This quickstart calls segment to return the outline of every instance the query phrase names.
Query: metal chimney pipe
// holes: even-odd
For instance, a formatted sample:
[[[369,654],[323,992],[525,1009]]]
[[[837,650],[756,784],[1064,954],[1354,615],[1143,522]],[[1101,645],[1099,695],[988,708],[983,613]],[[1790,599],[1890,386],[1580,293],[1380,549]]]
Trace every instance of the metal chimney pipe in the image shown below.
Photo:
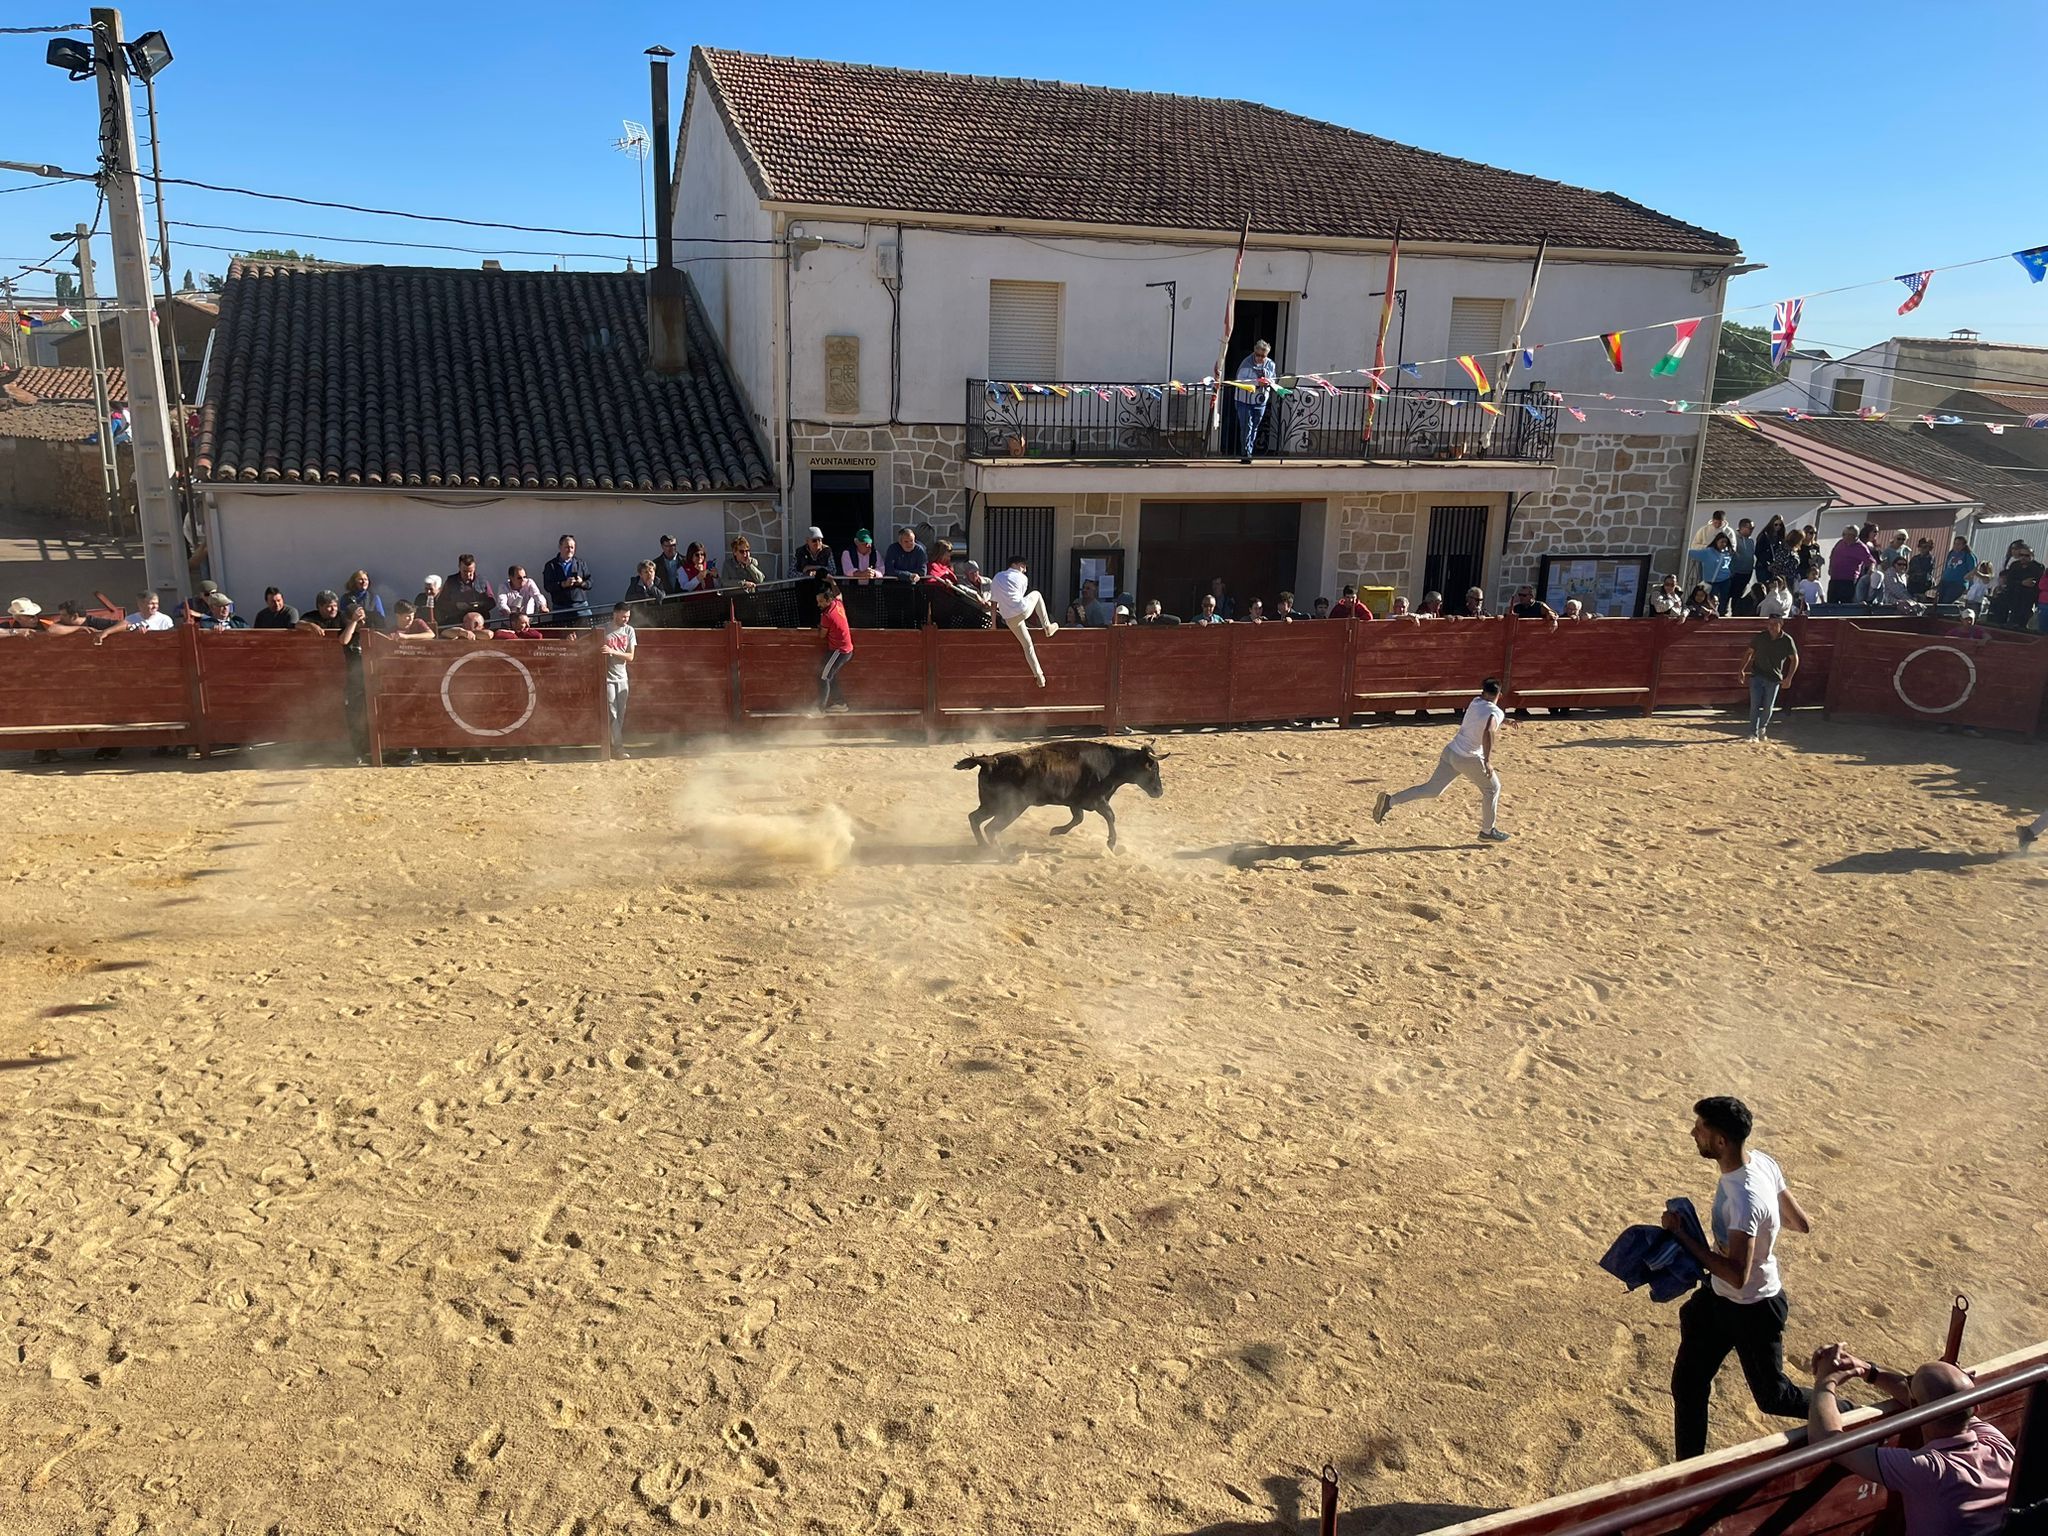
[[[655,191],[656,257],[646,276],[648,307],[649,361],[654,372],[668,377],[689,374],[684,277],[673,261],[668,62],[674,51],[658,44],[645,51],[650,60],[651,122]]]

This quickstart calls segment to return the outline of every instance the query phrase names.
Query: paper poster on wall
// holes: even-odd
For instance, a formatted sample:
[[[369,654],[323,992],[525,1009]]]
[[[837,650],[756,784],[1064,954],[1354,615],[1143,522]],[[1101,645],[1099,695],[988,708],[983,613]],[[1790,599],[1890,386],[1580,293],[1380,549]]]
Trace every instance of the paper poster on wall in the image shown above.
[[[1638,616],[1649,555],[1610,556],[1547,555],[1540,558],[1539,585],[1549,606],[1560,611],[1573,599],[1600,616],[1630,617]]]

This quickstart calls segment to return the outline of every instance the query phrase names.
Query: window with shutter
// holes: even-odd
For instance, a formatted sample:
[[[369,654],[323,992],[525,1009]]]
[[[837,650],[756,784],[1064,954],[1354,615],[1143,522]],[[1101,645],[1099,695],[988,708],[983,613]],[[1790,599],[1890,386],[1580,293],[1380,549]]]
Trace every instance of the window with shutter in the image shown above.
[[[1491,380],[1498,375],[1502,358],[1487,356],[1502,347],[1507,301],[1498,299],[1453,298],[1447,355],[1452,359],[1464,355],[1475,356]],[[1469,386],[1471,381],[1454,361],[1445,364],[1444,384]]]
[[[1859,377],[1839,377],[1834,381],[1830,409],[1837,414],[1848,414],[1857,411],[1863,403],[1865,381]]]
[[[989,378],[999,380],[1056,381],[1059,370],[1060,309],[1063,284],[1055,282],[991,280],[989,287]]]

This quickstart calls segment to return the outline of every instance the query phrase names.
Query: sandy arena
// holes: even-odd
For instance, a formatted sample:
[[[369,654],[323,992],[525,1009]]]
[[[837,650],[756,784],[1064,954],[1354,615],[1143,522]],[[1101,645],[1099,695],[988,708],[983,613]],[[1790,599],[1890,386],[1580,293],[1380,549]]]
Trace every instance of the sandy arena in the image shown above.
[[[1935,1352],[1953,1290],[1971,1294],[1970,1358],[2048,1337],[2048,1089],[2040,992],[2048,861],[2011,851],[2047,780],[2039,747],[1800,718],[1761,751],[1709,716],[1537,721],[1507,733],[1502,849],[1477,845],[1470,787],[1371,825],[1373,791],[1424,777],[1450,725],[1168,737],[1165,800],[1119,797],[1123,853],[1041,809],[1011,829],[1012,863],[973,858],[959,745],[765,746],[652,760],[355,770],[254,759],[5,773],[1,1062],[8,1438],[0,1453],[0,1529],[21,1536],[154,1532],[934,1532],[1244,1536],[1306,1513],[1325,1456],[1344,1474],[1347,1533],[1401,1533],[1648,1467],[1668,1457],[1675,1310],[1626,1293],[1594,1264],[1617,1230],[1713,1183],[1687,1136],[1695,1096],[1742,1094],[1816,1224],[1782,1246],[1796,1351],[1839,1337],[1894,1364]],[[1716,1392],[1715,1444],[1763,1432],[1732,1359]]]

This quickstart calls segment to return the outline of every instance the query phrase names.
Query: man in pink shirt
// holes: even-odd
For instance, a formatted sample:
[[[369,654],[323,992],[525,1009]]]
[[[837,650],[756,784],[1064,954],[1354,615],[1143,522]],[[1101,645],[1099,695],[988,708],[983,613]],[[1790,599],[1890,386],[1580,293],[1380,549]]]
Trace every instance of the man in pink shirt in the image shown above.
[[[1998,1429],[1964,1410],[1926,1424],[1924,1444],[1917,1450],[1866,1446],[1835,1457],[1837,1464],[1868,1481],[1879,1482],[1898,1495],[1903,1509],[1905,1536],[1996,1536],[2004,1525],[2015,1447]],[[1961,1368],[1941,1361],[1921,1366],[1909,1376],[1855,1358],[1838,1342],[1817,1351],[1813,1359],[1815,1382],[1809,1418],[1809,1443],[1818,1444],[1843,1431],[1837,1388],[1850,1379],[1865,1379],[1898,1402],[1917,1407],[1968,1391],[1975,1384]]]
[[[1854,603],[1856,585],[1866,570],[1874,564],[1875,558],[1869,546],[1863,542],[1856,526],[1845,527],[1841,538],[1830,552],[1828,563],[1829,581],[1826,598],[1829,604]]]

